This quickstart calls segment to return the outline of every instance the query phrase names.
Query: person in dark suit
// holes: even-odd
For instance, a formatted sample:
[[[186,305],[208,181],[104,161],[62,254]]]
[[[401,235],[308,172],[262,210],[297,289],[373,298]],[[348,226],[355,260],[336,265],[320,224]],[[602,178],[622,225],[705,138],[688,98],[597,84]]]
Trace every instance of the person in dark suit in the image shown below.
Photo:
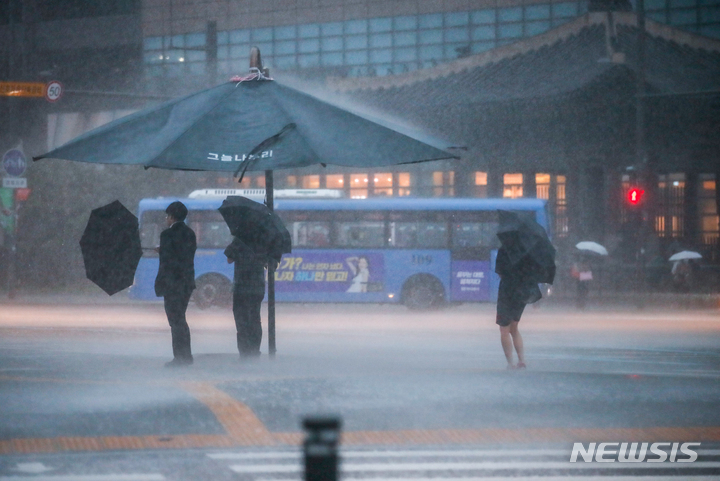
[[[233,312],[237,333],[237,346],[241,358],[255,357],[260,355],[260,347],[262,339],[261,313],[261,307],[265,292],[265,268],[269,260],[267,256],[258,254],[238,237],[234,237],[233,241],[224,251],[228,263],[234,263],[233,302]]]
[[[188,211],[185,205],[179,201],[175,201],[166,208],[166,221],[168,228],[163,231],[160,236],[159,257],[159,268],[155,283],[155,292],[157,296],[164,298],[164,305],[169,324],[171,328],[172,344],[174,359],[164,365],[167,367],[175,367],[191,365],[193,360],[189,327],[186,320],[186,312],[192,292],[195,288],[194,256],[196,249],[196,236],[192,229],[184,223]]]

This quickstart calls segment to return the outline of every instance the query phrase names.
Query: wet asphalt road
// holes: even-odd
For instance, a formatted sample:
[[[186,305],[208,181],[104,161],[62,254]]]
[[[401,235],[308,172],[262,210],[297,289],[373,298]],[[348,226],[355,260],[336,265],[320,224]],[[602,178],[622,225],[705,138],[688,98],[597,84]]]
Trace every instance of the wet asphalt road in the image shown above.
[[[34,299],[0,304],[0,477],[27,474],[16,469],[22,460],[124,459],[123,463],[148,463],[157,456],[178,467],[213,450],[289,450],[301,443],[300,420],[307,415],[337,412],[343,419],[343,446],[350,450],[381,446],[385,449],[521,446],[568,448],[574,441],[634,440],[701,441],[709,445],[720,440],[720,311],[626,310],[596,307],[581,313],[554,307],[529,308],[521,323],[530,368],[524,372],[506,371],[491,305],[461,305],[434,312],[412,313],[401,306],[284,304],[278,306],[277,355],[273,360],[265,354],[258,360],[241,362],[236,353],[231,311],[215,308],[203,312],[191,306],[188,314],[196,363],[187,369],[168,370],[162,366],[171,356],[169,331],[161,304],[137,304],[97,299]],[[187,465],[165,470],[181,479],[197,479]]]

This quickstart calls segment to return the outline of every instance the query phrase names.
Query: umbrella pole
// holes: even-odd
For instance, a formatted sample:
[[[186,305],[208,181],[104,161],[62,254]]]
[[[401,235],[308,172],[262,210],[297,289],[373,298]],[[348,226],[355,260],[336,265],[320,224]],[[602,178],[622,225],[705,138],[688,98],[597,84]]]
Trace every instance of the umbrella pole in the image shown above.
[[[269,262],[268,265],[268,350],[270,358],[274,358],[276,351],[275,324],[275,266],[273,262]],[[274,210],[274,203],[273,170],[265,170],[265,183],[267,207],[272,211]]]

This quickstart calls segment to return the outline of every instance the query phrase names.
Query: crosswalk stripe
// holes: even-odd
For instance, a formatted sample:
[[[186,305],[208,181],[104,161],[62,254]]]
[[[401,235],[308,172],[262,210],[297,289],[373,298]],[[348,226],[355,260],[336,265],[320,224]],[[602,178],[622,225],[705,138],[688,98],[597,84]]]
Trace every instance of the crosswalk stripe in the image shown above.
[[[412,457],[513,457],[517,456],[530,457],[570,456],[570,450],[547,450],[459,450],[455,451],[439,450],[419,450],[391,451],[387,450],[361,451],[339,451],[340,457],[344,459],[357,458],[389,458]],[[302,459],[303,453],[299,450],[292,451],[254,452],[229,452],[207,453],[208,458],[219,460],[286,459]],[[700,449],[696,451],[699,456],[720,456],[720,450],[708,449],[704,450]]]
[[[674,469],[685,468],[720,468],[720,462],[668,463],[595,463],[545,462],[528,462],[519,461],[515,462],[489,462],[467,463],[406,463],[384,464],[342,464],[340,469],[344,472],[375,471],[434,471],[457,470],[511,470],[516,471],[542,469],[624,469],[630,468],[635,469],[659,468],[664,469],[672,468]]]
[[[107,474],[105,475],[50,475],[30,476],[26,475],[20,476],[0,476],[0,481],[89,481],[165,481],[166,478],[160,474]]]
[[[501,457],[524,456],[570,456],[569,450],[486,450],[430,451],[425,450],[391,451],[346,451],[340,450],[339,454],[343,458],[375,458],[410,457]],[[214,459],[290,459],[301,458],[303,454],[301,451],[286,451],[280,452],[236,453],[232,452],[210,453],[206,456]]]
[[[532,476],[518,477],[514,476],[510,477],[500,476],[502,477],[461,477],[445,478],[433,477],[430,481],[501,481],[505,480],[520,481],[567,481],[571,478],[560,476]],[[676,476],[653,476],[651,481],[716,481],[718,476],[712,475],[706,476],[699,475],[695,476],[683,476],[681,479]],[[361,481],[429,481],[430,478],[410,478],[406,477],[398,478],[371,478],[363,477]],[[647,477],[623,476],[613,476],[611,481],[637,481]],[[581,481],[608,481],[608,475],[602,475],[600,476],[583,476]],[[299,478],[255,478],[254,481],[298,481]]]
[[[668,463],[596,463],[544,462],[487,462],[465,463],[459,462],[437,463],[400,463],[388,464],[366,463],[355,464],[341,463],[340,470],[345,473],[362,472],[436,471],[482,470],[495,471],[505,470],[520,471],[543,469],[585,470],[590,469],[616,470],[621,469],[679,469],[688,468],[699,469],[720,468],[720,462]],[[281,465],[257,464],[250,465],[233,465],[229,468],[236,473],[297,473],[301,471],[301,466],[296,464]]]

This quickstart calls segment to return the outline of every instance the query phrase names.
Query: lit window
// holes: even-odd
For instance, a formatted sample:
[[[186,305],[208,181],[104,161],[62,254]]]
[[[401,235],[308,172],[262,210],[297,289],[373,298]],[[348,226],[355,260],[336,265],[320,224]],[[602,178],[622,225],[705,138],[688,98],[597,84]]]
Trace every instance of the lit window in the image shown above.
[[[433,173],[433,196],[454,196],[454,171],[449,171],[445,172],[437,171]]]
[[[556,176],[555,201],[556,205],[555,210],[555,233],[557,237],[564,237],[568,236],[569,226],[567,211],[566,186],[566,177],[562,175]]]
[[[359,199],[363,199],[367,198],[368,194],[368,175],[363,173],[364,174],[350,174],[350,194],[351,198]]]
[[[373,194],[376,196],[393,196],[393,181],[391,173],[374,173],[373,183],[374,187]]]
[[[474,181],[475,185],[475,197],[486,198],[487,196],[487,181],[488,179],[487,172],[481,172],[477,171],[479,172],[475,172],[475,177]]]
[[[399,185],[398,194],[400,196],[408,196],[411,192],[410,188],[411,184],[410,174],[406,172],[402,172],[398,174],[398,187]]]
[[[316,189],[320,187],[320,175],[307,175],[302,177],[302,188],[307,189]]]
[[[503,198],[519,198],[523,196],[523,175],[518,173],[514,173],[512,174],[504,174]]]
[[[536,197],[540,199],[549,199],[550,187],[550,174],[537,173],[535,177],[536,179]]]
[[[720,218],[718,214],[716,196],[716,180],[714,174],[700,174],[699,179],[700,189],[698,189],[698,210],[700,218],[701,238],[702,244],[709,246],[717,245],[718,239],[720,236]],[[709,255],[717,255],[714,249]]]
[[[340,174],[335,175],[326,175],[326,188],[333,189],[342,189],[344,186],[344,175]]]

